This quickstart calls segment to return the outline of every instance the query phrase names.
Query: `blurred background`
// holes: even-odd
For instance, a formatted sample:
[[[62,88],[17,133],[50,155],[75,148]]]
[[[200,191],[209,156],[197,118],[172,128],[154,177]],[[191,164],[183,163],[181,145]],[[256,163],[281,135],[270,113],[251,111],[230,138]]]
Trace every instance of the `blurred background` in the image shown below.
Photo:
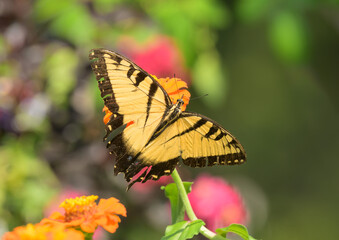
[[[91,71],[88,56],[89,49],[101,47],[116,51],[128,57],[150,73],[162,77],[179,77],[188,82],[193,99],[187,109],[208,116],[221,124],[240,140],[248,154],[248,163],[238,166],[195,169],[183,165],[178,169],[184,181],[188,181],[217,179],[233,187],[241,199],[240,210],[228,221],[245,223],[252,235],[259,239],[334,239],[338,236],[339,208],[339,159],[338,155],[339,139],[339,0],[287,0],[283,1],[255,0],[222,1],[216,0],[139,0],[135,1],[127,0],[0,0],[0,234],[19,225],[38,222],[56,208],[64,198],[94,193],[102,197],[116,197],[126,206],[128,215],[113,236],[98,233],[97,239],[160,239],[170,221],[170,208],[160,186],[171,180],[167,178],[147,184],[136,184],[129,192],[125,193],[126,183],[122,176],[113,176],[113,164],[102,140],[104,134],[103,105],[94,75]],[[221,192],[217,187],[213,182],[205,188]]]

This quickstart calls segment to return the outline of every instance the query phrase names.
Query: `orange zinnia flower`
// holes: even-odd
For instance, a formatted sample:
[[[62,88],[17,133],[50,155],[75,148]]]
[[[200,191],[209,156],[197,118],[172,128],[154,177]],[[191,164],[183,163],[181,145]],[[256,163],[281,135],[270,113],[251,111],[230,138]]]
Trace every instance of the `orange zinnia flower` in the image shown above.
[[[189,91],[188,90],[187,83],[184,81],[178,78],[157,78],[156,76],[152,75],[153,78],[162,86],[169,96],[173,104],[175,104],[176,103],[178,99],[182,99],[185,103],[181,106],[181,110],[184,111],[189,102],[191,96]],[[105,115],[103,119],[104,123],[107,124],[112,116],[112,112],[105,106],[104,105],[103,111]],[[130,126],[129,125],[134,123],[133,121],[128,123],[126,127]]]
[[[90,233],[94,232],[98,226],[102,226],[106,230],[111,233],[114,233],[118,227],[118,223],[121,221],[119,215],[126,217],[126,210],[123,204],[119,203],[119,200],[115,198],[104,199],[100,199],[99,204],[96,204],[95,200],[97,200],[98,196],[91,195],[93,196],[85,196],[67,199],[59,206],[65,208],[65,213],[64,215],[58,212],[54,212],[48,219],[45,219],[41,222],[56,222],[63,223],[67,227],[80,227],[82,231]]]
[[[29,224],[25,226],[21,226],[17,227],[11,232],[5,234],[2,239],[5,240],[84,240],[84,237],[83,233],[74,229],[66,229],[64,225],[56,224],[57,225],[51,224],[43,224],[39,223],[34,225],[33,224]]]
[[[169,96],[173,104],[175,104],[176,103],[178,99],[182,99],[185,103],[181,106],[181,110],[184,111],[189,102],[191,96],[188,90],[187,83],[184,81],[178,78],[168,78],[170,77],[164,78],[159,78],[159,80],[156,76],[152,75],[154,79],[158,81],[161,86],[162,86]]]

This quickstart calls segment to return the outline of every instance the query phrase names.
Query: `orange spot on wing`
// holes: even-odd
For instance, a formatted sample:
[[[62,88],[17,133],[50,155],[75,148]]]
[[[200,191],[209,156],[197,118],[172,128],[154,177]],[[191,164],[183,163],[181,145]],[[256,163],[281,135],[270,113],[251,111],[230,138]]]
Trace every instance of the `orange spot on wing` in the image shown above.
[[[105,106],[104,105],[103,112],[104,112],[106,113],[103,119],[103,121],[106,125],[108,123],[113,113]]]
[[[131,125],[135,123],[134,122],[133,120],[129,122],[128,122],[126,126],[126,128]]]

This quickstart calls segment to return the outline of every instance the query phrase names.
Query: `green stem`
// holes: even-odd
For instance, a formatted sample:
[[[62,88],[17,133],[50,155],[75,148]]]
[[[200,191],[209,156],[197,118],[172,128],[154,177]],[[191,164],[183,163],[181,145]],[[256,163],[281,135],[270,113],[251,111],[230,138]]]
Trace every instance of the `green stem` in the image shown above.
[[[175,168],[171,175],[173,179],[176,184],[178,189],[179,195],[184,205],[188,218],[192,221],[196,220],[198,219],[195,214],[190,203],[188,198],[187,193],[184,186],[182,181],[176,169]],[[216,234],[208,229],[204,226],[202,226],[200,230],[200,233],[209,239],[213,238]]]
[[[87,240],[92,240],[93,238],[93,233],[89,233],[82,231],[84,235],[84,239]]]

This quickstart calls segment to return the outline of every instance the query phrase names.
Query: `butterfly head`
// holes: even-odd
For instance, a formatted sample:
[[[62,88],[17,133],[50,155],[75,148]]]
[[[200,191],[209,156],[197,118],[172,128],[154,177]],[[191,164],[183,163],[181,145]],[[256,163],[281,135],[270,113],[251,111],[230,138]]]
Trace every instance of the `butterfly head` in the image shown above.
[[[179,108],[181,112],[181,107],[184,103],[183,99],[177,99],[177,101],[175,105],[178,110]]]
[[[176,103],[172,105],[170,110],[172,117],[176,118],[177,117],[182,113],[182,111],[181,107],[184,103],[185,102],[181,99],[178,99]]]

